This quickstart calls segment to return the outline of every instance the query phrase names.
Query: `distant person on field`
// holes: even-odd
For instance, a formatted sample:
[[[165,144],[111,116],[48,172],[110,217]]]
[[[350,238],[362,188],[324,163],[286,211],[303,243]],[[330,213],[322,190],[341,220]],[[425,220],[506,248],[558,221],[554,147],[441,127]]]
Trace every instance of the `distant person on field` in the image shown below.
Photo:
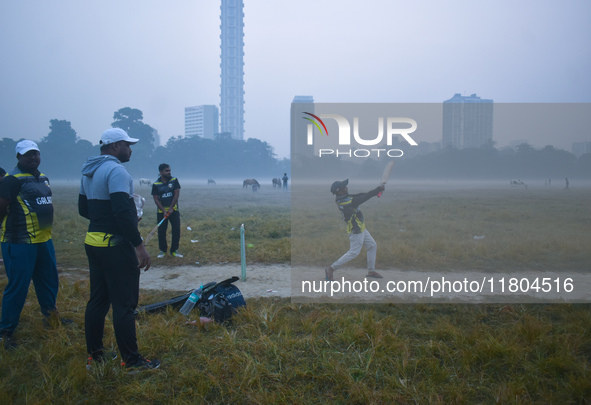
[[[286,173],[285,172],[283,178],[282,176],[283,186],[283,190],[287,190],[288,188],[287,183],[288,185],[288,177]]]
[[[352,195],[348,193],[348,179],[343,181],[335,181],[331,186],[330,192],[336,195],[335,201],[347,225],[347,233],[349,234],[350,246],[349,250],[335,262],[325,269],[326,281],[333,281],[333,273],[345,264],[358,256],[363,246],[365,246],[367,253],[367,264],[368,272],[367,277],[379,278],[383,278],[380,274],[375,271],[375,266],[377,246],[375,241],[367,230],[365,225],[364,218],[359,206],[385,189],[384,184],[368,192]]]
[[[161,258],[165,257],[168,248],[167,244],[166,235],[169,220],[171,224],[172,236],[170,254],[175,257],[184,257],[178,251],[180,239],[180,213],[178,210],[178,201],[181,187],[177,178],[172,177],[170,165],[163,163],[159,165],[159,171],[160,177],[153,184],[151,193],[158,209],[157,214],[157,223],[165,219],[161,226],[158,229],[158,236],[160,252],[157,257]]]
[[[568,178],[565,178],[565,190],[568,190],[569,188],[569,182]]]
[[[126,367],[135,368],[159,368],[159,360],[147,360],[139,354],[136,335],[135,310],[138,305],[140,269],[149,269],[151,265],[150,256],[146,250],[139,232],[137,212],[133,197],[134,193],[133,180],[122,164],[129,161],[132,153],[131,146],[138,142],[138,139],[130,138],[126,132],[118,127],[103,131],[100,142],[101,155],[89,158],[83,167],[78,207],[80,215],[90,220],[88,231],[85,239],[85,248],[89,263],[90,277],[90,298],[86,307],[85,320],[85,330],[87,349],[90,356],[89,365],[94,361],[103,362],[116,355],[104,353],[103,339],[105,319],[111,305],[113,309],[113,326],[118,347]]]
[[[2,313],[0,323],[0,338],[6,348],[13,348],[16,344],[12,335],[19,323],[21,313],[27,297],[32,279],[43,318],[44,327],[50,326],[50,318],[55,316],[56,320],[64,324],[71,324],[73,321],[59,318],[56,303],[59,283],[54,246],[52,240],[52,230],[54,209],[52,203],[52,193],[48,177],[38,170],[41,161],[39,148],[34,141],[24,140],[16,144],[16,158],[18,162],[16,168],[0,182],[0,220],[2,227],[0,235],[1,247],[8,282],[2,298]]]

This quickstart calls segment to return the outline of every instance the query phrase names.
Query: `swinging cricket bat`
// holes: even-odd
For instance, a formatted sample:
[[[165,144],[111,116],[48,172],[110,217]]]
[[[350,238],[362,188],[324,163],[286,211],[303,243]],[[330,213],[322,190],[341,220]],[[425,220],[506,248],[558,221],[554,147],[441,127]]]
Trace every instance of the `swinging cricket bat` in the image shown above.
[[[380,185],[385,185],[389,179],[392,169],[394,165],[394,161],[390,161],[386,166],[383,172]],[[381,197],[382,192],[379,192],[377,195],[378,198]]]

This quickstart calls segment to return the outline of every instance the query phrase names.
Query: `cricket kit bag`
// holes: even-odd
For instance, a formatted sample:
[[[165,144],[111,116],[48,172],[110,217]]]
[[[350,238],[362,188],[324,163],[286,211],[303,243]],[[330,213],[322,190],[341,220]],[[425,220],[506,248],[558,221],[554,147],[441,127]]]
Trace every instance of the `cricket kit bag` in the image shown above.
[[[221,323],[229,322],[233,314],[241,307],[245,307],[246,303],[240,290],[233,283],[240,279],[236,276],[217,283],[211,282],[203,286],[201,296],[197,302],[197,306],[202,316],[214,319],[216,322]]]
[[[229,321],[233,314],[241,307],[246,306],[246,303],[240,290],[233,283],[240,278],[235,276],[217,283],[215,282],[210,282],[201,287],[201,295],[196,304],[201,316],[207,317],[213,319],[220,324]],[[136,316],[142,313],[152,313],[165,311],[168,306],[177,309],[183,306],[193,291],[193,290],[186,293],[161,302],[139,306],[135,312]]]

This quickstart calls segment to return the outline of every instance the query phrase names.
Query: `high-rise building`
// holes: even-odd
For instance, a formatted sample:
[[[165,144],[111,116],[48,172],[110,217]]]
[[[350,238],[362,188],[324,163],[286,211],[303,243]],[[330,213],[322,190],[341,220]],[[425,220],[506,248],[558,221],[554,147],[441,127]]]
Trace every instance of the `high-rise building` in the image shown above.
[[[157,130],[155,129],[153,129],[152,133],[154,141],[153,146],[155,150],[159,145],[160,147],[160,136]]]
[[[587,153],[591,153],[591,142],[574,142],[576,143],[572,143],[572,147],[571,152],[578,157],[582,155]]]
[[[291,156],[299,155],[311,157],[314,153],[314,147],[307,144],[307,129],[309,121],[305,120],[304,112],[315,113],[314,100],[312,96],[295,96],[291,104],[290,119],[291,152]]]
[[[221,121],[221,132],[231,133],[233,139],[244,140],[244,39],[244,25],[243,0],[221,0],[221,101],[220,105]]]
[[[214,139],[214,135],[219,132],[218,119],[219,114],[218,109],[215,105],[199,105],[201,106],[187,107],[185,109],[185,137],[189,137],[198,136],[203,138]]]
[[[450,99],[443,102],[443,128],[442,147],[452,146],[458,149],[471,148],[476,148],[492,144],[493,126],[493,100],[486,99],[482,99],[474,94],[468,97],[457,93]]]

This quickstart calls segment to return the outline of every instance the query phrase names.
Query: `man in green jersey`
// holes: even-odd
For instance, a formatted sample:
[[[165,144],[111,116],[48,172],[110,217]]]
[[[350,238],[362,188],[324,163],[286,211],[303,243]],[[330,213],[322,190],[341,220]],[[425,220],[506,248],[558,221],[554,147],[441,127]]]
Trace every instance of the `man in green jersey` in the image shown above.
[[[16,156],[18,163],[14,170],[0,181],[0,220],[2,227],[0,234],[1,247],[8,281],[2,299],[2,316],[0,322],[0,337],[6,347],[13,347],[15,342],[12,336],[18,324],[26,299],[30,282],[33,281],[37,297],[44,319],[44,324],[49,325],[50,315],[57,314],[56,301],[59,283],[54,246],[51,237],[53,218],[52,192],[48,178],[38,170],[41,160],[39,148],[35,142],[28,140],[22,140],[16,146]],[[70,320],[61,320],[63,324],[73,322]]]

